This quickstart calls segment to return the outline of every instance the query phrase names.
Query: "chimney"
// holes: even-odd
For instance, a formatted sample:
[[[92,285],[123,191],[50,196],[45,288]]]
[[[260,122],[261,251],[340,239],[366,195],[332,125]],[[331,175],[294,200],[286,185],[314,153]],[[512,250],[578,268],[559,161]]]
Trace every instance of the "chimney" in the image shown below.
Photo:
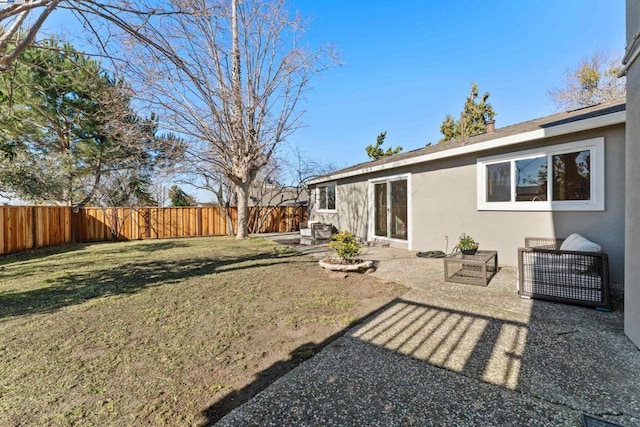
[[[491,119],[486,122],[486,133],[492,134],[490,133],[495,133],[495,120]]]

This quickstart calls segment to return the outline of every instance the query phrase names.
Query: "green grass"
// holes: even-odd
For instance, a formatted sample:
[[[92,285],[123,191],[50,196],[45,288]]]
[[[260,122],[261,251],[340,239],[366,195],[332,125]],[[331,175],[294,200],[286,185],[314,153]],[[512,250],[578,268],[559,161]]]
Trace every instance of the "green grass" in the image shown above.
[[[239,242],[232,238],[201,238],[66,246],[0,257],[0,416],[6,425],[201,425],[215,420],[301,361],[312,356],[326,339],[402,293],[403,288],[356,274],[338,282],[329,278],[312,258],[302,256],[266,240],[255,239]]]

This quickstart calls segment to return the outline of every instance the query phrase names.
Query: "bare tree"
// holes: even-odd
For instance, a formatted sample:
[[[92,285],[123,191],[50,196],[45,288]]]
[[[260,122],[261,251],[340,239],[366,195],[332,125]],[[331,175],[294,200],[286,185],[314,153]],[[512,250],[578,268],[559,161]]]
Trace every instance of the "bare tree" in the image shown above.
[[[176,173],[176,168],[166,168],[159,171],[155,171],[151,180],[150,191],[154,200],[156,200],[159,207],[164,207],[169,204],[168,191],[170,184],[174,181]]]
[[[154,19],[140,30],[151,43],[143,46],[129,44],[131,53],[138,54],[137,68],[130,70],[138,75],[147,88],[148,101],[164,109],[165,126],[185,137],[191,143],[188,152],[192,165],[209,165],[213,174],[220,173],[233,184],[237,199],[238,213],[237,239],[247,238],[247,203],[251,186],[261,168],[268,164],[277,146],[301,125],[302,110],[299,105],[312,77],[329,66],[334,58],[331,48],[310,50],[299,47],[306,23],[297,15],[291,16],[283,1],[247,0],[242,2],[218,0],[173,0],[175,8],[183,13]]]
[[[310,158],[300,147],[296,146],[289,150],[280,150],[258,174],[250,190],[250,203],[254,206],[249,212],[249,230],[253,233],[260,232],[268,220],[273,217],[273,212],[284,206],[299,208],[306,205],[311,195],[306,183],[309,179],[330,173],[338,168],[330,164]],[[290,224],[292,232],[295,224],[291,220]]]
[[[558,110],[571,110],[618,99],[626,95],[625,78],[617,78],[622,67],[620,58],[605,51],[596,51],[591,57],[582,57],[578,65],[565,71],[562,85],[549,91],[548,95]]]
[[[6,71],[13,62],[17,60],[25,49],[37,43],[37,36],[42,26],[54,11],[59,10],[68,11],[76,17],[83,26],[86,32],[96,43],[96,47],[100,50],[104,50],[109,42],[111,33],[101,31],[102,24],[114,25],[132,37],[144,43],[150,43],[139,30],[140,26],[149,21],[150,18],[180,13],[180,11],[171,9],[172,3],[160,3],[149,0],[17,0],[0,9],[0,71]]]
[[[294,146],[286,159],[282,160],[283,167],[286,169],[290,177],[290,186],[296,188],[297,194],[296,202],[299,202],[303,193],[307,194],[307,200],[311,200],[311,192],[307,184],[307,181],[330,173],[335,171],[340,168],[334,164],[325,162],[310,157],[298,146]]]

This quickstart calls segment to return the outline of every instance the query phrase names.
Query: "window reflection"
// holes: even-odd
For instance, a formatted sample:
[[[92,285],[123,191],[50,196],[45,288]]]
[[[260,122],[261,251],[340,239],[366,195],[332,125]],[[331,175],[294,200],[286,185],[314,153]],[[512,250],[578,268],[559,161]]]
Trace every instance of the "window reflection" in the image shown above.
[[[405,180],[391,182],[391,210],[392,228],[391,237],[394,238],[406,240],[407,238],[407,181]]]
[[[487,202],[492,202],[511,201],[511,183],[510,162],[487,165]]]
[[[336,206],[335,199],[335,185],[331,185],[327,186],[327,209],[331,210],[335,210]]]
[[[539,158],[525,159],[515,161],[516,175],[516,201],[547,201],[547,157],[537,157]]]
[[[590,192],[591,194],[590,181],[591,159],[589,150],[562,154],[552,156],[553,168],[553,201],[574,200],[590,200]]]
[[[319,209],[328,210],[336,210],[336,188],[335,184],[330,184],[328,185],[319,187]]]
[[[386,237],[387,235],[387,182],[383,183],[375,184],[374,189],[375,218],[375,235]]]

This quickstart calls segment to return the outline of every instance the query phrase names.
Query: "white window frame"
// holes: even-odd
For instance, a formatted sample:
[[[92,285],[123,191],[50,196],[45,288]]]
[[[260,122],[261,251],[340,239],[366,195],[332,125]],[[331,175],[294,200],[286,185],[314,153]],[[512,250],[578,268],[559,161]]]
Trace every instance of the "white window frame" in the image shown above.
[[[491,211],[605,211],[605,160],[604,137],[590,139],[569,143],[561,144],[482,158],[477,159],[477,209]],[[552,201],[552,194],[553,189],[552,180],[552,168],[548,166],[547,189],[547,201],[515,201],[516,184],[515,169],[515,161],[524,159],[539,157],[547,157],[547,164],[551,165],[551,156],[560,154],[590,150],[591,169],[590,174],[590,200],[580,200]],[[487,202],[487,166],[493,164],[511,162],[511,201],[501,202]]]
[[[395,175],[370,179],[368,181],[368,240],[378,240],[394,242],[407,245],[408,250],[412,250],[413,246],[412,207],[412,174],[409,173]],[[400,239],[383,236],[379,236],[375,235],[375,214],[374,191],[375,184],[402,180],[406,180],[407,184],[407,239]],[[388,192],[388,198],[391,196]]]
[[[316,188],[315,197],[316,206],[318,206],[317,212],[324,213],[336,213],[338,205],[338,192],[337,181],[333,181],[331,182],[327,182],[317,186]],[[335,205],[334,209],[324,208],[320,207],[320,189],[328,187],[330,186],[334,186]]]

